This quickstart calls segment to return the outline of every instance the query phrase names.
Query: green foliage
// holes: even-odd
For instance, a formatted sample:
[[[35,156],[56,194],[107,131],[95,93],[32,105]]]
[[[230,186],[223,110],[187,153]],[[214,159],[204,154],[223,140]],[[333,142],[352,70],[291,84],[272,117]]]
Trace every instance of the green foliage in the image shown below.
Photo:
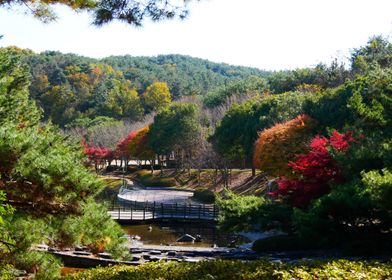
[[[137,172],[137,178],[139,179],[143,186],[150,187],[175,187],[177,184],[175,178],[171,177],[160,177],[150,173],[152,171],[142,170]]]
[[[61,277],[60,276],[60,271],[61,265],[60,261],[51,254],[44,252],[31,251],[24,254],[16,256],[16,267],[17,267],[35,275],[35,279],[49,280]]]
[[[30,83],[29,80],[28,68],[24,64],[20,63],[20,59],[23,54],[23,51],[15,48],[0,48],[0,119],[2,122],[11,121],[19,123],[30,124],[30,125],[38,123],[39,117],[39,113],[35,106],[27,99],[28,93],[27,89]]]
[[[79,118],[66,125],[65,124],[65,128],[74,128],[81,127],[85,128],[89,130],[95,130],[93,129],[97,127],[108,126],[116,126],[124,124],[122,122],[110,117],[103,116],[99,116],[92,119],[86,117],[84,118]]]
[[[154,123],[151,125],[149,135],[149,142],[154,151],[158,154],[163,155],[167,155],[174,151],[191,149],[193,141],[197,138],[200,130],[200,125],[198,121],[198,111],[196,106],[192,104],[173,104],[168,108],[163,110],[156,115],[154,119]]]
[[[43,126],[38,125],[40,114],[28,97],[28,73],[18,57],[18,53],[11,49],[0,49],[0,61],[5,62],[0,68],[0,97],[1,103],[0,126],[0,193],[6,193],[1,198],[5,203],[14,207],[15,211],[11,215],[10,208],[0,208],[2,218],[0,240],[0,267],[13,267],[31,270],[37,273],[37,277],[52,279],[59,267],[58,262],[51,257],[30,250],[32,245],[44,242],[53,246],[71,246],[78,242],[88,245],[98,243],[104,249],[111,251],[118,256],[126,254],[125,240],[121,229],[110,219],[103,207],[98,207],[91,199],[102,187],[98,179],[83,164],[80,144],[72,143],[50,124]],[[90,229],[95,225],[94,231]]]
[[[57,15],[52,7],[59,4],[65,5],[76,11],[86,11],[91,13],[93,17],[93,24],[100,26],[115,20],[121,21],[134,26],[140,26],[147,19],[154,21],[158,21],[166,19],[171,19],[175,17],[183,19],[188,15],[188,9],[187,5],[188,1],[167,1],[162,5],[161,1],[157,0],[150,0],[147,2],[138,0],[134,0],[129,3],[125,4],[118,1],[103,1],[82,0],[78,1],[56,0],[42,0],[36,1],[30,0],[25,3],[27,8],[26,13],[30,14],[44,23],[55,21],[57,19]],[[0,1],[0,7],[4,6],[8,7],[21,4],[17,1],[13,0]]]
[[[129,81],[124,82],[118,81],[113,81],[112,87],[110,88],[105,101],[104,106],[106,113],[113,117],[120,118],[126,118],[132,120],[136,120],[140,119],[143,113],[143,109],[140,102],[140,99],[136,90],[132,88]]]
[[[324,64],[319,64],[312,68],[308,68],[298,69],[290,71],[282,71],[276,72],[268,76],[267,80],[269,85],[272,92],[276,93],[280,93],[292,91],[296,90],[305,84],[318,86],[322,88],[335,87],[340,85],[344,83],[346,79],[350,78],[350,72],[346,70],[344,64],[339,62],[335,59],[329,66]]]
[[[392,46],[390,42],[385,37],[378,35],[380,36],[374,36],[369,39],[366,46],[361,47],[354,50],[351,55],[351,59],[352,69],[354,73],[364,74],[373,69],[379,67],[383,68],[390,67],[392,63]]]
[[[63,221],[59,235],[59,240],[65,236],[71,234],[75,243],[81,246],[87,246],[92,252],[97,253],[105,251],[110,252],[115,258],[128,257],[128,254],[124,255],[127,250],[127,241],[126,237],[122,231],[120,226],[107,215],[107,208],[92,201],[88,201],[83,208],[83,215],[79,217],[69,217]]]
[[[109,57],[102,60],[102,63],[111,65],[116,69],[122,70],[125,77],[133,82],[137,87],[139,92],[144,92],[147,87],[157,81],[159,81],[167,83],[173,100],[185,95],[204,95],[208,92],[212,91],[217,87],[222,86],[230,82],[248,78],[252,76],[266,77],[269,73],[255,68],[236,66],[220,63],[216,63],[205,60],[182,55],[159,55],[155,57],[141,57],[123,56]]]
[[[220,210],[219,215],[219,223],[222,228],[233,231],[250,230],[255,225],[259,222],[259,215],[262,205],[266,203],[265,199],[259,197],[253,196],[238,196],[231,192],[225,192],[225,199],[217,197],[217,204]]]
[[[303,113],[306,103],[317,96],[313,93],[306,93],[293,92],[289,93],[268,96],[264,99],[246,102],[240,105],[235,105],[231,107],[218,125],[214,133],[210,139],[214,146],[217,152],[225,158],[231,160],[242,160],[246,159],[250,162],[253,156],[254,143],[258,136],[258,132],[264,129],[271,127],[277,123],[288,121]]]
[[[276,229],[283,230],[287,232],[292,231],[292,222],[291,217],[293,213],[293,209],[287,205],[273,202],[262,197],[250,196],[243,196],[237,195],[231,192],[226,192],[224,197],[217,197],[217,204],[220,210],[219,215],[219,224],[223,229],[232,231],[253,230],[261,226],[263,230]]]
[[[229,98],[234,97],[248,95],[252,95],[257,96],[268,90],[268,85],[265,79],[256,76],[252,76],[248,78],[243,80],[230,82],[229,84],[215,88],[214,90],[207,93],[203,98],[203,102],[204,106],[209,107],[216,107],[225,103]]]
[[[159,279],[165,279],[180,280],[184,279],[195,280],[205,280],[209,279],[224,280],[235,280],[240,279],[244,280],[269,279],[280,279],[284,280],[295,279],[346,279],[350,280],[359,279],[389,279],[392,275],[392,268],[390,263],[385,263],[341,260],[317,262],[301,262],[293,264],[271,262],[264,260],[249,262],[221,260],[207,261],[195,264],[177,263],[151,263],[139,266],[117,266],[106,268],[98,268],[67,276],[66,279],[83,280],[95,279],[106,280],[134,279],[136,280]]]
[[[199,188],[195,190],[192,199],[193,199],[199,202],[207,204],[213,204],[215,201],[215,193],[212,191],[208,189],[204,188]]]
[[[88,118],[93,119],[99,116],[106,116],[118,119],[126,118],[132,120],[137,120],[143,113],[166,106],[171,100],[187,95],[202,95],[218,86],[222,86],[231,81],[248,78],[252,75],[264,76],[266,72],[251,68],[232,66],[224,64],[213,63],[208,61],[179,55],[170,55],[154,57],[135,57],[127,56],[106,58],[102,60],[93,59],[70,54],[62,54],[58,52],[44,52],[40,54],[19,50],[24,56],[29,66],[32,77],[32,83],[30,87],[30,96],[43,108],[45,119],[50,119],[56,124],[63,126],[67,125],[78,119]],[[139,96],[145,96],[143,105]],[[146,94],[148,91],[155,94]]]

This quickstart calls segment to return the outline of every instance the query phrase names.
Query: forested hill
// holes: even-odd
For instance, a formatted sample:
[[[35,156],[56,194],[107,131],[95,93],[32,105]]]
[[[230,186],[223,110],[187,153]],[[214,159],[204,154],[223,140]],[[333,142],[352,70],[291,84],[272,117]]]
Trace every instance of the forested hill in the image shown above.
[[[186,95],[193,94],[203,95],[218,86],[224,85],[233,80],[244,79],[253,76],[267,77],[272,73],[254,68],[239,66],[235,66],[223,63],[215,63],[207,60],[181,55],[161,55],[153,57],[134,57],[128,56],[111,56],[100,61],[123,71],[126,78],[134,82],[139,89],[143,89],[155,81],[163,81],[168,83],[171,92],[174,98]]]
[[[169,86],[170,92],[174,98],[192,94],[203,95],[208,92],[217,87],[228,83],[234,80],[245,79],[251,76],[268,77],[271,72],[249,67],[239,66],[235,66],[224,63],[217,63],[202,59],[189,56],[173,54],[169,55],[161,55],[149,57],[136,57],[128,55],[122,56],[112,56],[101,59],[96,59],[80,56],[73,54],[63,54],[59,52],[49,51],[38,54],[33,54],[29,56],[27,61],[31,69],[33,75],[43,71],[52,78],[51,82],[59,83],[66,82],[67,68],[71,66],[77,66],[81,68],[82,72],[88,72],[91,64],[104,64],[122,72],[124,78],[130,80],[139,93],[142,93],[148,86],[157,81],[166,82]]]
[[[162,55],[155,57],[114,56],[102,59],[96,59],[70,54],[63,54],[59,52],[48,51],[37,54],[27,50],[18,50],[25,54],[25,60],[30,68],[31,76],[30,97],[36,101],[43,110],[45,119],[50,119],[55,123],[63,126],[81,118],[93,119],[98,116],[104,116],[119,119],[139,120],[144,114],[157,108],[147,105],[142,97],[148,87],[160,81],[167,84],[158,84],[155,93],[160,94],[169,86],[168,98],[172,100],[188,95],[204,95],[218,87],[224,86],[230,83],[256,76],[261,77],[266,77],[271,73],[258,69],[211,62],[206,60],[180,55]],[[156,101],[164,98],[160,95]]]

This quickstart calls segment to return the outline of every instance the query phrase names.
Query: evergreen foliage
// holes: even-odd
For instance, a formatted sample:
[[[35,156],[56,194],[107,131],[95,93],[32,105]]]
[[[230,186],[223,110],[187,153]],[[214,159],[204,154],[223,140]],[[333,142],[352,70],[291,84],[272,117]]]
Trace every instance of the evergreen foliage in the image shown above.
[[[80,145],[70,142],[50,124],[44,125],[39,124],[40,115],[34,104],[28,98],[29,75],[27,67],[20,61],[21,53],[14,49],[0,49],[0,97],[1,103],[0,126],[0,189],[4,206],[0,207],[2,218],[0,240],[0,266],[8,270],[8,265],[47,277],[57,271],[58,263],[44,253],[35,252],[30,250],[33,245],[43,242],[52,246],[71,246],[76,244],[90,246],[108,250],[119,256],[126,254],[125,241],[121,230],[110,218],[103,207],[96,205],[92,198],[101,188],[99,180],[83,164]]]

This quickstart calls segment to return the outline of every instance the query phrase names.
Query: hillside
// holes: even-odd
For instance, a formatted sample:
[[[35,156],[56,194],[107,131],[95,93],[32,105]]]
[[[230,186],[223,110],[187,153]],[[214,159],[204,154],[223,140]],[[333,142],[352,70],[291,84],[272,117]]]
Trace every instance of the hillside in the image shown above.
[[[140,97],[147,87],[156,82],[164,82],[168,84],[171,95],[174,100],[186,95],[204,95],[216,88],[232,82],[255,76],[266,77],[271,73],[258,69],[211,62],[207,60],[180,55],[162,55],[155,57],[114,56],[102,59],[96,59],[70,54],[63,54],[59,52],[48,51],[37,54],[26,50],[22,50],[25,54],[25,60],[29,66],[32,79],[30,90],[30,97],[35,100],[43,109],[45,119],[50,119],[55,123],[63,126],[81,118],[88,118],[92,119],[98,116],[104,116],[116,119],[123,119],[136,120],[141,118],[148,110]]]

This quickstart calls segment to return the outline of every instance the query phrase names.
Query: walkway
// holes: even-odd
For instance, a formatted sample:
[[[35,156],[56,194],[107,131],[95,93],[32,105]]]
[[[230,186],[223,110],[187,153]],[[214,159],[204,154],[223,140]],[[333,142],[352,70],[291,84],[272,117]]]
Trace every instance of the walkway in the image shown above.
[[[189,204],[155,204],[149,203],[141,204],[135,203],[134,205],[130,205],[126,207],[113,207],[108,212],[112,219],[125,222],[126,221],[149,221],[163,219],[194,220],[206,220],[213,221],[217,219],[218,213],[217,208],[213,205]]]

